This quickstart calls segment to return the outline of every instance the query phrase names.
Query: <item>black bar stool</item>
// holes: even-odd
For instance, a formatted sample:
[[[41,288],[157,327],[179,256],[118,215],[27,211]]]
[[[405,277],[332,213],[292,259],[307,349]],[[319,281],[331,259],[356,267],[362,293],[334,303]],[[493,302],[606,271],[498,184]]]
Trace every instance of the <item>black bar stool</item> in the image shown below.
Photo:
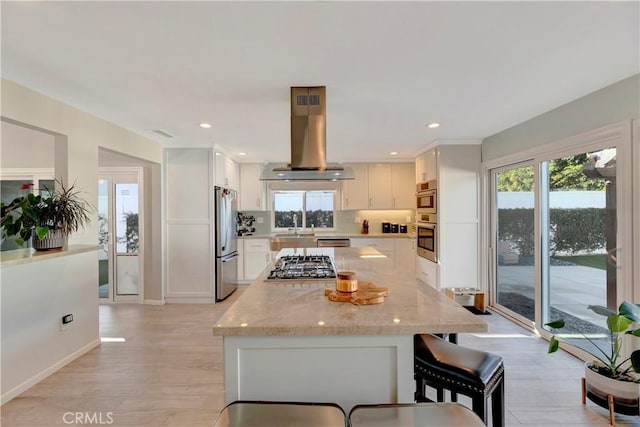
[[[414,335],[414,354],[416,389],[415,398],[417,402],[431,401],[425,396],[425,385],[436,389],[438,402],[444,402],[444,389],[451,391],[452,395],[452,401],[456,399],[455,392],[471,397],[473,410],[486,424],[487,420],[488,399],[491,398],[493,427],[504,427],[504,367],[502,358],[494,354],[464,347],[451,343],[430,334]]]

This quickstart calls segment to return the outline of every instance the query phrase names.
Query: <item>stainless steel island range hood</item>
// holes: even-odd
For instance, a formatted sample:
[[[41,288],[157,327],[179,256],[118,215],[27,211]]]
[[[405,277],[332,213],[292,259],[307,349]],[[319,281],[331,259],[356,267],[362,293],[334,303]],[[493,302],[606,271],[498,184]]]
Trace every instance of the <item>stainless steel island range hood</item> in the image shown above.
[[[354,179],[352,168],[326,162],[326,86],[317,86],[315,87],[291,87],[291,160],[290,164],[271,163],[266,165],[260,179],[265,180],[290,181],[333,181]]]

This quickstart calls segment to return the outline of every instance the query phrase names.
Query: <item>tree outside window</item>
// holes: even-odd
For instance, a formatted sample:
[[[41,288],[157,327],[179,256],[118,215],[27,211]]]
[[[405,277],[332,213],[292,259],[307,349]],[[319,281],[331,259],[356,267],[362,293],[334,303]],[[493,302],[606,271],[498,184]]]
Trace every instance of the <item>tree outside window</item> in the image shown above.
[[[334,215],[334,211],[336,191],[309,191],[277,191],[273,192],[274,215],[274,229],[291,228],[335,228]],[[295,217],[296,223],[293,222]]]

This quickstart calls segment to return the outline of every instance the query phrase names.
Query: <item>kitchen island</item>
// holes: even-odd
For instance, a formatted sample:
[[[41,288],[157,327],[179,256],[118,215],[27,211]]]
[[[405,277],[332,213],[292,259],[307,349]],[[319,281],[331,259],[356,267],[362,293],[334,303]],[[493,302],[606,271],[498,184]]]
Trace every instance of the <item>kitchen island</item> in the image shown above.
[[[347,413],[354,405],[361,403],[413,403],[414,384],[413,373],[413,335],[419,333],[458,333],[487,331],[487,324],[441,293],[414,278],[412,274],[397,270],[392,262],[372,248],[308,248],[282,250],[279,255],[296,254],[312,255],[325,254],[332,256],[338,270],[355,271],[359,281],[368,281],[390,290],[383,304],[357,306],[350,303],[332,302],[325,296],[325,289],[335,289],[335,280],[265,282],[269,267],[254,281],[213,327],[213,335],[223,336],[224,348],[225,403],[237,400],[262,400],[328,402],[339,403]]]

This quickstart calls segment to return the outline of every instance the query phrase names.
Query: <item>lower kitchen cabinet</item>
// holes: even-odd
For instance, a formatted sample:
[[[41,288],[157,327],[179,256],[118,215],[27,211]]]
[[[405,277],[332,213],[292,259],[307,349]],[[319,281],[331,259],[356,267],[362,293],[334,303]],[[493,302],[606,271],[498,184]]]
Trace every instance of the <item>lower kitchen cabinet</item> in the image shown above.
[[[416,260],[416,277],[435,289],[439,288],[438,280],[439,268],[438,264],[417,255]]]
[[[244,282],[250,282],[256,279],[271,261],[271,255],[269,239],[241,239],[243,246],[242,258],[243,271],[239,273],[239,281]]]
[[[395,254],[396,266],[403,271],[406,271],[412,274],[415,274],[416,262],[416,240],[413,238],[400,238],[396,239],[393,239],[395,244]]]

